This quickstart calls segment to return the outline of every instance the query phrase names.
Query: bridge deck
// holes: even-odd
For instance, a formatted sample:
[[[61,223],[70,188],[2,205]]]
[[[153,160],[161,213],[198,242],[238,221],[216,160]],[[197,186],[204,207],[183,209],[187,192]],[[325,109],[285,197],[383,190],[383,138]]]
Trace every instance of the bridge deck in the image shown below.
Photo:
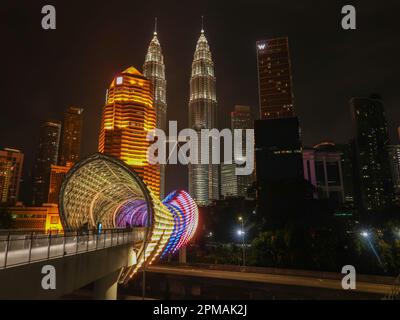
[[[63,234],[36,234],[32,233],[24,234],[19,233],[15,234],[0,235],[0,270],[3,269],[31,263],[46,260],[58,258],[111,247],[129,243],[137,243],[140,239],[141,230],[113,229],[115,230],[105,230],[98,234],[91,231],[84,234],[80,234],[76,232]]]

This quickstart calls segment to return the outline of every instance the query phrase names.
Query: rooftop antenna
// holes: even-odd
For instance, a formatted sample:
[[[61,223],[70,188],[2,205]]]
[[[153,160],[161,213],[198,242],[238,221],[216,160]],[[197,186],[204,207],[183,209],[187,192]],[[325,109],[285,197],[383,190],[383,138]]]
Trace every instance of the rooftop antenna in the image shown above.
[[[202,22],[201,27],[202,25],[201,29],[201,33],[204,33],[204,16],[203,15],[201,16]]]
[[[157,35],[157,17],[155,17],[155,24],[154,31],[154,35]]]

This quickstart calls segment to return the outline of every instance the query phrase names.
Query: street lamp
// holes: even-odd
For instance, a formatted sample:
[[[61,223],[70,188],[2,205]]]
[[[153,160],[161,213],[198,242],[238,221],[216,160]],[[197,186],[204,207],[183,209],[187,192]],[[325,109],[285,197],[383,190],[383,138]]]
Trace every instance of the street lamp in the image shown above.
[[[362,231],[360,234],[361,236],[365,238],[369,238],[370,234],[366,231]]]
[[[360,236],[364,238],[368,244],[371,250],[377,259],[379,263],[383,268],[386,273],[386,268],[384,264],[382,262],[377,251],[375,249],[371,240],[371,232],[365,230],[360,232]]]
[[[242,229],[238,230],[238,235],[241,236],[242,236],[242,256],[243,266],[245,266],[246,265],[245,260],[245,238],[244,223],[243,219],[240,215],[238,219],[241,223],[241,228]]]

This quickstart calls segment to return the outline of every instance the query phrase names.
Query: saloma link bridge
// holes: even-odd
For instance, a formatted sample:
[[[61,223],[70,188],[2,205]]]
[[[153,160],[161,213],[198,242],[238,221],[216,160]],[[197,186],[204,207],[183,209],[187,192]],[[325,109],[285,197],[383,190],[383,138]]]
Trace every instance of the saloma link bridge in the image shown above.
[[[183,190],[172,191],[162,202],[149,190],[138,174],[117,158],[97,153],[75,164],[66,175],[59,194],[59,210],[64,232],[60,234],[51,234],[23,233],[10,230],[0,232],[0,299],[55,299],[72,292],[90,283],[94,283],[94,297],[98,299],[116,299],[118,283],[127,284],[139,271],[165,255],[175,252],[188,243],[195,233],[198,222],[198,209],[193,199]]]

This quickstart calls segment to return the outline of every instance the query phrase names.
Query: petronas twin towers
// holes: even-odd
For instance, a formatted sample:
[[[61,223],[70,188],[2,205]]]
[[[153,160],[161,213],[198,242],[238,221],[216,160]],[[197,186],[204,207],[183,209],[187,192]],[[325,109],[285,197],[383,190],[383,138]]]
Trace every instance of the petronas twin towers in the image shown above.
[[[143,73],[145,77],[151,81],[153,90],[154,108],[156,111],[156,116],[157,122],[156,127],[165,131],[166,131],[166,124],[167,120],[166,115],[167,108],[166,97],[166,89],[165,66],[160,44],[157,35],[156,27],[147,52],[143,68]],[[160,165],[160,197],[162,200],[165,196],[165,165]]]
[[[197,131],[199,135],[199,142],[201,129],[209,129],[216,128],[217,120],[216,79],[214,73],[214,66],[210,49],[202,27],[202,29],[195,50],[190,81],[189,120],[189,127]],[[152,83],[154,96],[154,106],[156,110],[157,118],[157,127],[166,131],[166,112],[167,108],[166,95],[165,65],[160,44],[155,30],[153,38],[150,43],[146,56],[143,68],[144,76],[148,78]],[[206,206],[219,198],[219,180],[218,165],[193,164],[189,166],[189,192],[199,206]],[[165,194],[165,165],[160,165],[160,189],[161,199]]]
[[[217,120],[216,79],[214,75],[214,66],[209,46],[202,28],[196,47],[192,64],[192,69],[190,83],[189,118],[189,126],[200,134],[201,129],[209,129],[216,128]],[[205,206],[210,204],[213,200],[217,200],[219,196],[218,169],[219,165],[203,164],[189,165],[189,192],[199,206]],[[211,158],[211,148],[208,156]]]

